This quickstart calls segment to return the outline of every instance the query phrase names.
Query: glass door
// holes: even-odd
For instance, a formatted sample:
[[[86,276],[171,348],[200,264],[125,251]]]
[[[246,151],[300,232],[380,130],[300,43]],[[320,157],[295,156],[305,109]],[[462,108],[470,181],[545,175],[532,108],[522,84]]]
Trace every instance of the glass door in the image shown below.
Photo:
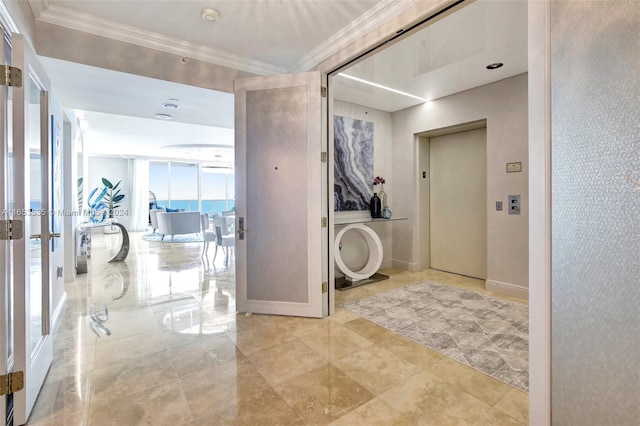
[[[0,241],[0,306],[5,308],[0,313],[0,375],[4,375],[13,370],[14,344],[13,330],[14,314],[13,292],[14,287],[13,268],[13,252],[14,244],[10,239],[6,241]],[[7,220],[11,218],[11,211],[13,207],[13,148],[11,126],[11,97],[12,91],[6,86],[0,86],[0,137],[2,154],[0,164],[0,220]],[[11,65],[11,47],[5,31],[0,26],[0,33],[2,37],[2,64]],[[12,396],[0,396],[0,422],[4,422],[13,403]]]
[[[14,424],[25,424],[43,383],[52,359],[52,340],[50,336],[50,270],[49,266],[50,228],[50,150],[48,97],[46,76],[33,51],[20,35],[14,34],[12,38],[12,64],[23,71],[23,87],[11,89],[13,93],[13,176],[15,192],[13,213],[24,222],[24,238],[14,241],[13,273],[15,285],[14,303],[15,344],[14,348],[15,370],[24,372],[25,388],[14,394]]]

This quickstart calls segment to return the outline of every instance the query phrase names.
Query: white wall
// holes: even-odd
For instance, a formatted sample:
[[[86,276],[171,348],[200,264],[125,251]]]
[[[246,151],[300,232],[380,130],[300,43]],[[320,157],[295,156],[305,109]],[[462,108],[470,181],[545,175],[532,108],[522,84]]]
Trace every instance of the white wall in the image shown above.
[[[418,134],[460,124],[483,120],[487,122],[487,202],[488,208],[487,287],[494,290],[526,297],[528,286],[528,154],[527,74],[517,76],[393,113],[392,118],[393,151],[392,162],[392,182],[403,191],[392,191],[393,196],[394,214],[409,217],[408,221],[399,222],[394,226],[393,255],[394,265],[411,270],[418,270],[424,267],[420,262],[421,243],[417,231],[419,194],[418,145]],[[522,215],[507,215],[507,195],[521,195]],[[506,173],[506,162],[522,162],[523,169],[521,173]],[[502,211],[495,211],[495,201],[502,201],[506,208]]]
[[[392,136],[391,125],[391,114],[383,111],[334,99],[334,114],[355,119],[368,121],[374,123],[374,165],[373,176],[380,176],[385,177],[387,182],[384,186],[385,192],[388,196],[388,206],[394,212],[393,183],[391,179]],[[342,240],[342,257],[346,265],[353,270],[358,270],[365,266],[367,259],[368,248],[363,238],[356,232],[348,232]],[[390,223],[369,224],[378,234],[382,241],[384,254],[382,268],[389,268],[392,264],[392,230],[394,226]],[[335,221],[344,218],[359,217],[370,218],[370,214],[367,210],[355,212],[335,212]],[[336,276],[343,276],[337,269]],[[336,233],[342,228],[336,226]]]
[[[75,264],[76,249],[75,230],[79,222],[83,221],[82,212],[79,208],[77,198],[77,180],[79,176],[78,168],[83,166],[78,164],[78,154],[82,152],[82,133],[77,121],[77,118],[72,110],[65,110],[65,122],[62,128],[63,134],[63,175],[64,183],[63,188],[64,210],[70,212],[76,213],[77,215],[70,214],[64,217],[64,248],[65,258],[64,275],[65,281],[73,281],[76,275]]]
[[[255,76],[255,74],[191,58],[187,64],[182,64],[177,55],[71,29],[39,21],[35,24],[36,34],[36,48],[39,55],[93,66],[143,76],[232,93],[234,79]]]
[[[65,258],[66,256],[65,247],[67,243],[68,233],[66,232],[64,216],[61,219],[62,229],[58,231],[62,234],[55,252],[50,253],[50,274],[52,297],[51,309],[55,309],[63,298],[65,293],[64,284],[64,277],[66,265]],[[49,94],[49,113],[54,116],[59,129],[62,142],[62,149],[60,154],[62,159],[62,179],[63,197],[62,202],[58,205],[61,207],[65,205],[65,194],[64,189],[66,184],[64,173],[64,159],[69,148],[65,145],[64,140],[63,128],[64,115],[62,105],[60,100],[56,93],[54,88],[51,88]],[[58,278],[57,274],[58,268],[63,268],[63,276]],[[51,124],[49,120],[46,124],[50,128]],[[60,212],[55,213],[60,215]]]

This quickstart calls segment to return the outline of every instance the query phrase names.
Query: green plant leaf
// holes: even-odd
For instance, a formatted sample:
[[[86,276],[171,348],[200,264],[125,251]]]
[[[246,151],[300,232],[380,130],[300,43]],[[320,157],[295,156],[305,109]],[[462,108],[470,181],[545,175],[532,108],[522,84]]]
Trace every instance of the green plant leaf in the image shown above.
[[[112,190],[116,190],[120,184],[122,182],[120,181],[114,186],[113,186]]]
[[[112,198],[113,203],[121,201],[125,196],[124,194],[119,194],[121,195],[118,195]]]
[[[114,188],[113,187],[113,184],[107,179],[106,178],[102,178],[102,181],[105,186],[110,189]]]

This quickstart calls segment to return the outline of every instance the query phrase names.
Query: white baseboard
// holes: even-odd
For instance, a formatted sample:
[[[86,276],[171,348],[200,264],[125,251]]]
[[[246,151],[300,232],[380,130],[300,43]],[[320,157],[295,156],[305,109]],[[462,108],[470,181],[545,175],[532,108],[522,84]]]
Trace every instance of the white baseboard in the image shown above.
[[[491,280],[486,280],[485,287],[487,290],[528,300],[529,298],[529,288],[513,284]]]
[[[408,262],[395,259],[393,259],[392,262],[392,267],[395,268],[411,272],[416,272],[420,270],[417,263]]]
[[[384,260],[381,264],[380,269],[388,269],[392,267],[393,263],[394,262],[390,259],[386,259],[388,260]]]
[[[52,323],[51,334],[53,334],[56,330],[62,317],[62,313],[64,312],[64,308],[66,304],[67,298],[67,294],[65,290],[62,296],[52,315]]]

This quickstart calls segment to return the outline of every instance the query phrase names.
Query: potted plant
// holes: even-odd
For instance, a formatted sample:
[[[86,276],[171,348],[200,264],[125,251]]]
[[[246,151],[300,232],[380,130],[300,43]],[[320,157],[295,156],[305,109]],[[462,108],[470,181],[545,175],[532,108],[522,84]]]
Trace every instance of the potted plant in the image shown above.
[[[120,180],[114,185],[107,179],[103,177],[102,182],[107,190],[107,192],[105,195],[105,199],[107,203],[109,214],[109,218],[114,218],[114,210],[120,207],[122,205],[118,203],[125,198],[125,195],[120,193],[121,189],[118,188],[121,182]]]
[[[121,181],[118,181],[115,185],[109,180],[103,177],[102,182],[104,186],[104,191],[106,191],[104,197],[105,203],[107,207],[109,218],[112,219],[114,218],[114,211],[121,206],[120,202],[125,198],[125,194],[121,194],[121,190],[119,187]],[[118,228],[114,226],[110,226],[103,228],[103,233],[114,233],[118,232]]]

